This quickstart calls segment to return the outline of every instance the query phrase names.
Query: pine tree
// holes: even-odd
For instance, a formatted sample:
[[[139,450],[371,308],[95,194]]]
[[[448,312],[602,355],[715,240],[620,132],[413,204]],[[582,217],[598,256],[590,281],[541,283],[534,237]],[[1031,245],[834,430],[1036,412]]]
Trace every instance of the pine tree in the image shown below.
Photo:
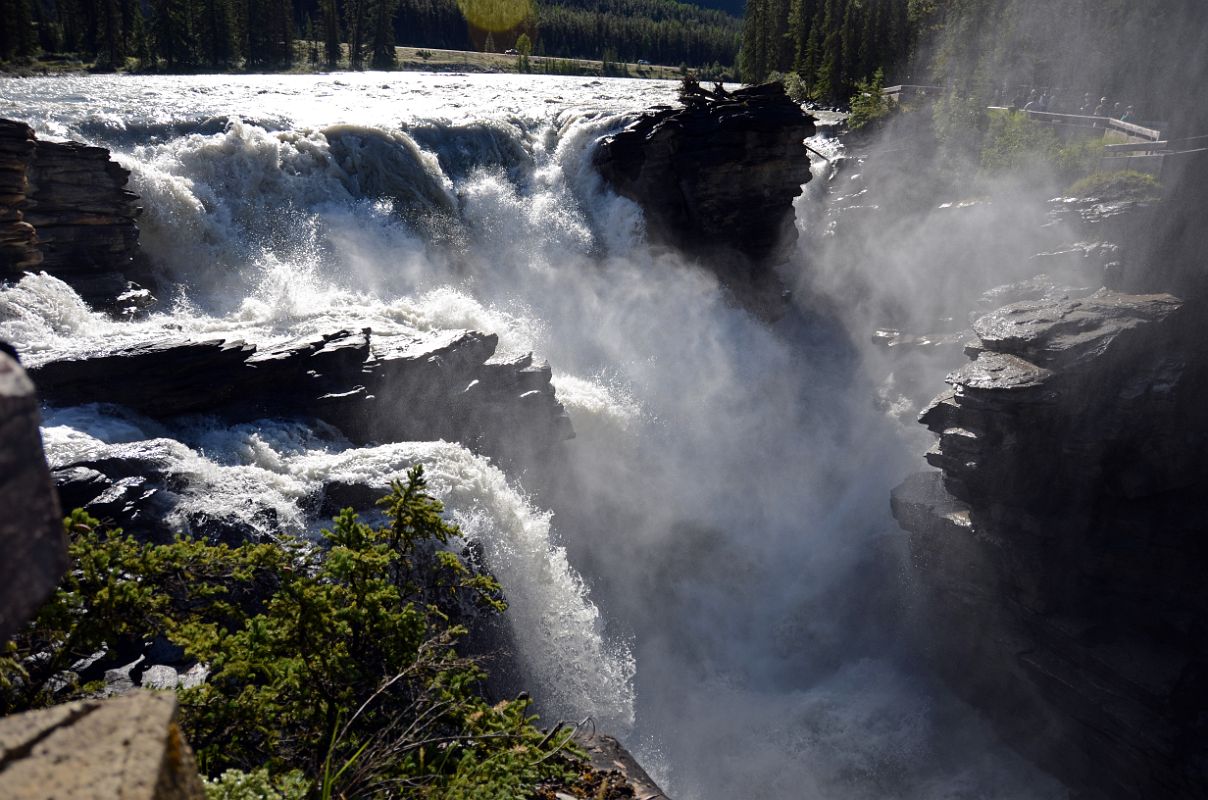
[[[16,58],[27,58],[36,54],[38,47],[38,35],[34,25],[34,11],[30,0],[0,0],[0,19],[3,23],[0,27],[0,61],[6,61]]]
[[[155,62],[149,39],[143,14],[141,4],[135,3],[131,29],[131,51],[137,58],[139,62],[139,68],[144,70],[155,67]]]
[[[341,55],[339,17],[335,0],[321,0],[322,23],[324,44],[324,54],[328,68],[337,68]]]
[[[345,0],[345,28],[348,36],[349,58],[350,69],[359,70],[364,68],[367,11],[366,7],[368,0]]]
[[[234,13],[229,0],[202,0],[197,28],[199,48],[203,59],[210,67],[221,68],[230,66],[234,59],[236,49],[235,36]]]
[[[739,68],[741,80],[746,83],[758,83],[765,77],[760,60],[760,44],[763,38],[762,27],[764,23],[761,0],[746,0],[746,4],[742,34],[742,43],[739,55]]]
[[[196,62],[194,47],[194,19],[193,8],[189,0],[156,0],[154,7],[155,15],[153,29],[157,49],[170,70],[192,67]]]
[[[394,41],[394,19],[398,6],[398,0],[371,0],[371,10],[373,25],[371,48],[371,66],[375,69],[391,69],[397,65],[397,59]]]
[[[113,68],[123,66],[125,56],[121,23],[121,10],[118,0],[100,0],[97,4],[97,51],[98,63]]]

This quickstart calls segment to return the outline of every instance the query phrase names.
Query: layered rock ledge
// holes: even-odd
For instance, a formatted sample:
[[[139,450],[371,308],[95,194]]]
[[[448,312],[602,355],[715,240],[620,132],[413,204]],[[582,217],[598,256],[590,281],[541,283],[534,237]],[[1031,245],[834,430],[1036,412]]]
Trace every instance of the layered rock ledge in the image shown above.
[[[138,270],[138,197],[126,188],[130,173],[110,158],[109,150],[73,142],[62,143],[39,140],[27,124],[0,119],[0,279],[17,279],[25,270],[40,268],[71,285],[87,302],[98,308],[113,308],[117,300],[129,290],[129,280]]]
[[[451,440],[507,463],[530,463],[548,456],[556,445],[574,435],[568,416],[553,392],[551,368],[527,356],[510,360],[494,360],[498,336],[471,331],[446,331],[377,337],[367,329],[312,336],[263,347],[237,340],[166,339],[95,355],[52,360],[30,369],[44,400],[59,406],[94,402],[119,404],[157,419],[189,414],[213,414],[234,420],[292,416],[316,418],[336,427],[355,443]]]
[[[637,202],[645,211],[649,239],[675,247],[705,262],[729,282],[743,282],[761,276],[796,239],[792,202],[811,178],[809,158],[803,141],[815,133],[815,120],[787,97],[778,83],[726,92],[722,90],[685,95],[683,108],[657,107],[624,130],[599,142],[593,162],[606,182],[621,195]]]
[[[1168,294],[1134,295],[1102,290],[1082,299],[1053,299],[1014,303],[976,320],[967,363],[948,376],[949,390],[937,397],[920,418],[939,438],[926,459],[940,471],[913,475],[893,492],[892,507],[899,524],[908,531],[926,632],[922,638],[927,659],[952,687],[989,716],[1010,741],[1091,798],[1204,797],[1208,792],[1208,642],[1208,597],[1202,579],[1208,559],[1205,546],[1208,426],[1208,361],[1201,352],[1206,326],[1195,308]]]

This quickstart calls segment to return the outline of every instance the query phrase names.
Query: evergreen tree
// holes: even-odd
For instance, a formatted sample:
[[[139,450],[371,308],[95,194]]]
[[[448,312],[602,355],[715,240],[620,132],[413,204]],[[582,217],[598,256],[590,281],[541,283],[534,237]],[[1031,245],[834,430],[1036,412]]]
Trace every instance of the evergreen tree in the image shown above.
[[[397,65],[397,60],[394,39],[394,19],[398,6],[398,0],[370,0],[373,25],[371,48],[371,66],[375,69],[391,69]]]
[[[338,66],[341,56],[339,17],[336,5],[336,0],[321,0],[322,23],[324,46],[324,54],[327,67],[334,68]]]
[[[3,23],[0,27],[0,60],[4,61],[33,56],[37,53],[38,37],[34,27],[34,11],[30,0],[0,0],[0,19]]]
[[[96,4],[97,12],[97,59],[99,64],[114,68],[122,66],[124,62],[125,51],[121,23],[121,10],[118,0],[99,0]]]
[[[149,38],[146,31],[146,27],[141,5],[136,3],[134,9],[131,28],[131,51],[139,61],[139,68],[144,70],[156,66]]]
[[[345,27],[348,37],[349,57],[350,69],[361,70],[364,66],[366,36],[367,0],[345,0]]]
[[[201,0],[200,13],[197,23],[198,45],[203,61],[212,68],[221,68],[228,67],[233,63],[236,51],[236,36],[234,12],[231,6],[230,0]]]
[[[197,62],[194,49],[193,10],[190,0],[154,0],[153,8],[155,13],[153,26],[156,49],[170,70],[192,67]]]

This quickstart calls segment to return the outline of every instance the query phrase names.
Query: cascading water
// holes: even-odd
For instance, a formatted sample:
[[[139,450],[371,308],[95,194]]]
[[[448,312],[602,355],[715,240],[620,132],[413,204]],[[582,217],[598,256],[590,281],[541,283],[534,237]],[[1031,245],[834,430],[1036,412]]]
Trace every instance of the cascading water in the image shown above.
[[[555,385],[577,431],[561,479],[539,496],[525,495],[527,471],[504,472],[454,443],[411,443],[356,448],[330,432],[276,419],[231,427],[198,417],[164,426],[106,406],[50,410],[44,434],[49,457],[59,463],[132,446],[180,480],[172,518],[184,526],[199,504],[221,507],[253,527],[314,528],[321,487],[337,479],[383,486],[416,461],[428,465],[435,488],[506,587],[523,681],[548,719],[592,717],[624,738],[675,797],[970,798],[1057,797],[1059,788],[1003,751],[965,707],[897,666],[876,597],[884,590],[888,489],[909,467],[896,423],[871,405],[874,388],[851,354],[846,333],[833,324],[769,326],[730,305],[710,274],[645,247],[640,209],[605,190],[590,165],[591,144],[645,106],[673,100],[674,84],[637,81],[367,73],[349,76],[137,78],[0,81],[0,115],[29,119],[43,135],[81,138],[114,148],[145,207],[142,241],[155,263],[181,287],[164,312],[122,324],[89,312],[66,286],[43,275],[0,289],[0,331],[33,365],[65,353],[96,352],[171,332],[269,342],[342,328],[396,331],[471,328],[499,334],[501,356],[533,352],[553,364]]]

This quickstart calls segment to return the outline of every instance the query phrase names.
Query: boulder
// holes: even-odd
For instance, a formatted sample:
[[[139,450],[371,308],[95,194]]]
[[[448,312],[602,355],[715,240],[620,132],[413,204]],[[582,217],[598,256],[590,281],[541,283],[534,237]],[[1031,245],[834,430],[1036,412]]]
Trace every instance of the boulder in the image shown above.
[[[94,700],[71,703],[0,719],[0,779],[6,800],[94,800],[99,797],[126,800],[205,800],[205,791],[191,750],[176,722],[177,704],[174,693],[137,691],[104,701]]]
[[[812,175],[804,140],[815,134],[815,120],[785,95],[779,83],[725,92],[685,94],[683,107],[653,109],[621,132],[601,140],[593,160],[604,180],[619,194],[637,202],[644,211],[650,240],[669,245],[702,260],[730,284],[741,284],[762,277],[796,239],[793,202]]]
[[[61,513],[42,448],[39,405],[33,384],[20,365],[5,352],[0,352],[0,552],[0,641],[4,641],[32,616],[57,585],[68,565]]]

